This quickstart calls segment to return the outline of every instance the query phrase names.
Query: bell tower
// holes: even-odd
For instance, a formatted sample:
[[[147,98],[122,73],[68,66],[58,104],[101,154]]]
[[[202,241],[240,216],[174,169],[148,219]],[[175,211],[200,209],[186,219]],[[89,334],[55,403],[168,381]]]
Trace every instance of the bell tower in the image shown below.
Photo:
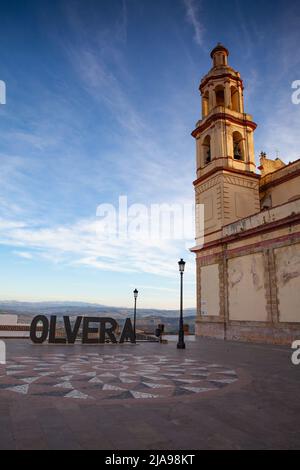
[[[243,83],[239,73],[228,65],[229,50],[219,43],[211,52],[212,67],[201,81],[199,89],[201,94],[202,106],[202,119],[198,121],[192,135],[196,139],[197,165],[197,178],[194,183],[196,194],[196,204],[204,204],[204,229],[205,243],[209,241],[220,237],[220,232],[224,226],[260,211],[259,196],[259,177],[255,172],[256,167],[254,150],[253,135],[256,125],[253,121],[252,116],[244,112]],[[200,221],[196,219],[196,243],[200,236],[201,228]]]

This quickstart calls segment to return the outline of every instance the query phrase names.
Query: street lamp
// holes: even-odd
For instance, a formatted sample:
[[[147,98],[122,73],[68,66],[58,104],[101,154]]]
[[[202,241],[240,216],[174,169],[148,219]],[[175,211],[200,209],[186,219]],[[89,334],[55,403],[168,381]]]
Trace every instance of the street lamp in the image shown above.
[[[179,330],[177,348],[180,349],[185,349],[184,335],[183,320],[183,275],[185,266],[185,262],[182,258],[178,263],[179,267],[180,277],[180,311]]]
[[[136,288],[133,293],[134,293],[134,341],[136,344],[136,307],[138,294],[138,290]]]

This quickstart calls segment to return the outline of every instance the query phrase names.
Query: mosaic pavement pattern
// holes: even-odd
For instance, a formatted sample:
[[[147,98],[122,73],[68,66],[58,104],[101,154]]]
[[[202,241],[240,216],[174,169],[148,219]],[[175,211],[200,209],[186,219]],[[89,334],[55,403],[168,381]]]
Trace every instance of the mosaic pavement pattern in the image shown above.
[[[61,397],[65,399],[88,400],[141,399],[153,399],[171,397],[182,395],[191,395],[214,391],[225,387],[237,381],[238,377],[236,372],[219,364],[211,364],[192,359],[174,359],[162,355],[144,356],[138,356],[131,354],[124,354],[104,355],[96,353],[89,353],[85,355],[48,354],[44,357],[38,358],[22,356],[13,358],[4,366],[0,366],[0,394],[9,392],[14,394],[44,397]]]

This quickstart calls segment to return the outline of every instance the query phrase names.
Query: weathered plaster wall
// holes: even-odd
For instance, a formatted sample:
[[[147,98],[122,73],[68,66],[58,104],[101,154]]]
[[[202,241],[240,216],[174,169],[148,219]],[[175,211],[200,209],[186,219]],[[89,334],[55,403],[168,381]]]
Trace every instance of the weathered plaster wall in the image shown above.
[[[219,267],[217,263],[212,265],[206,266],[201,267],[201,293],[202,291],[201,300],[201,311],[202,315],[216,316],[220,316],[220,306],[219,283]]]
[[[222,187],[219,176],[215,176],[215,177],[196,188],[196,204],[204,204],[204,228],[206,233],[219,229],[221,229],[222,223],[222,213],[221,209],[222,191]],[[198,227],[201,223],[203,226],[203,221],[196,220],[196,224]],[[196,214],[197,219],[200,217]]]
[[[284,246],[275,250],[276,275],[277,281],[278,304],[279,314],[279,322],[300,322],[300,243],[289,246]]]
[[[291,180],[286,184],[282,184],[275,186],[268,191],[268,194],[271,194],[272,201],[272,205],[275,206],[285,203],[297,197],[300,198],[300,176]]]
[[[263,176],[260,180],[260,191],[262,197],[270,196],[271,198],[273,207],[287,202],[300,196],[300,158],[297,161],[285,166],[281,169]]]
[[[281,220],[287,217],[300,213],[300,199],[292,201],[281,206],[260,212],[252,216],[238,221],[222,228],[222,237],[236,235],[247,230],[253,229],[261,227],[265,224]],[[272,237],[274,238],[274,233],[272,233]]]
[[[229,224],[238,220],[252,215],[259,211],[260,207],[258,192],[258,182],[249,178],[226,174],[224,177],[223,196],[223,212],[224,214],[223,225]]]
[[[229,320],[252,321],[267,321],[266,298],[264,284],[264,263],[262,253],[253,254],[234,258],[228,260],[228,283],[229,305]]]

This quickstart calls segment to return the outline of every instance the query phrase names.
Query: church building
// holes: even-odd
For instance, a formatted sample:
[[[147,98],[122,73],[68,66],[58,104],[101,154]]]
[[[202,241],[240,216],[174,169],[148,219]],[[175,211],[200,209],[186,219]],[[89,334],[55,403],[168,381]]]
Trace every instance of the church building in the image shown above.
[[[300,339],[300,159],[287,165],[278,158],[273,161],[261,152],[259,174],[255,165],[254,132],[257,126],[250,115],[244,110],[243,83],[240,74],[228,65],[229,51],[220,43],[211,51],[212,69],[201,79],[200,90],[202,101],[202,117],[192,134],[196,141],[197,178],[194,182],[196,203],[204,206],[204,223],[199,215],[202,211],[196,211],[196,246],[191,249],[196,255],[197,275],[197,302],[196,335],[235,340],[242,340],[280,344],[289,344],[296,339]]]

